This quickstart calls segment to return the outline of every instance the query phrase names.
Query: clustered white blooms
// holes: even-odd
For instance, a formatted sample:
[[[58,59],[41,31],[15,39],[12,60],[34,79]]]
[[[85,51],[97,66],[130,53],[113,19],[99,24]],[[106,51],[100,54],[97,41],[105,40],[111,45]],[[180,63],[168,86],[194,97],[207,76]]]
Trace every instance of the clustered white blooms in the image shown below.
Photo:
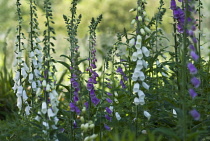
[[[15,47],[14,52],[15,50],[16,55],[13,66],[16,67],[16,73],[14,79],[14,83],[13,90],[15,91],[17,98],[17,106],[19,109],[20,110],[22,109],[22,105],[25,104],[25,111],[26,115],[29,115],[31,113],[29,112],[31,107],[29,105],[27,101],[28,97],[26,91],[23,86],[23,83],[26,79],[28,75],[29,69],[29,68],[23,59],[22,55],[24,50],[24,46],[23,48],[24,43],[22,41],[21,43],[20,37],[17,37],[16,44],[15,42]]]
[[[151,31],[147,26],[143,25],[141,25],[139,29],[136,34],[137,34],[136,36],[131,38],[129,41],[129,46],[132,47],[130,48],[135,47],[133,54],[132,52],[131,60],[137,63],[133,73],[132,78],[132,79],[134,83],[133,89],[133,93],[137,95],[134,99],[134,104],[137,105],[144,105],[145,103],[145,95],[142,88],[148,90],[150,86],[145,82],[146,77],[144,73],[144,70],[147,69],[148,65],[144,58],[149,57],[150,53],[150,52],[147,47],[143,45],[142,40],[145,37],[151,33]],[[146,17],[146,12],[140,7],[138,7],[137,10],[144,14],[141,16],[136,16],[139,18],[132,19],[134,20],[130,23],[134,24],[142,21],[143,17],[146,21],[148,20]],[[144,114],[149,120],[151,115],[146,111],[144,111]],[[131,9],[130,12],[132,11]],[[140,21],[137,21],[138,20]]]

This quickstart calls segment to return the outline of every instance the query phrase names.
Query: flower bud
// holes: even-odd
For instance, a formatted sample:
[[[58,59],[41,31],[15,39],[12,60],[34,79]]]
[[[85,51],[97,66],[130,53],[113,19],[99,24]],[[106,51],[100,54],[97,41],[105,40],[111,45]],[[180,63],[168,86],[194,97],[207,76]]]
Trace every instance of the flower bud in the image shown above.
[[[142,17],[140,16],[138,16],[138,20],[141,22],[142,21]]]
[[[131,22],[132,25],[135,24],[136,20],[134,18]]]
[[[140,31],[141,34],[144,35],[145,35],[145,32],[143,28],[141,28]]]

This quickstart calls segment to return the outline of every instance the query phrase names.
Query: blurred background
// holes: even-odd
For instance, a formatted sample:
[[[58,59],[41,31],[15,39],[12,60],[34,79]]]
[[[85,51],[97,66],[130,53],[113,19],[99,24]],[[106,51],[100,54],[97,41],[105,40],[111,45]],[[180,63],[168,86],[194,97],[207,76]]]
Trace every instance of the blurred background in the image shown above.
[[[78,14],[82,14],[82,21],[79,27],[78,38],[80,38],[80,43],[82,49],[86,47],[86,40],[88,32],[88,27],[91,17],[96,17],[103,13],[103,19],[98,29],[98,38],[97,47],[100,51],[105,46],[111,46],[115,40],[115,36],[117,32],[123,32],[123,29],[132,30],[130,23],[133,18],[135,13],[129,13],[128,11],[136,6],[136,0],[121,0],[120,2],[117,0],[80,0],[78,7]],[[15,0],[7,1],[9,0],[0,0],[0,47],[0,66],[2,66],[2,60],[4,56],[3,49],[6,39],[7,49],[7,62],[8,68],[11,68],[12,59],[14,54],[13,49],[17,22]],[[65,25],[62,14],[70,15],[69,7],[71,6],[71,0],[51,0],[52,2],[53,11],[55,24],[53,27],[55,28],[57,40],[55,41],[56,47],[54,47],[59,49],[55,55],[55,57],[59,57],[60,55],[65,53],[68,48],[68,44],[65,38],[67,35]],[[210,21],[210,16],[208,13],[210,9],[210,0],[202,0],[204,9],[202,9],[202,14],[204,15],[201,32],[205,35],[202,39],[202,43],[208,42],[209,37]],[[163,24],[159,26],[164,30],[166,37],[172,37],[172,16],[171,18],[172,13],[170,9],[170,0],[165,0],[166,13],[163,20]],[[21,0],[22,5],[23,23],[24,30],[26,37],[29,23],[29,4],[28,0]],[[147,12],[149,17],[152,17],[155,13],[159,4],[159,0],[147,0]],[[38,1],[38,10],[40,29],[41,36],[44,29],[44,25],[45,17],[43,13],[43,1]],[[203,46],[205,50],[205,56],[208,49],[208,43]],[[6,35],[8,37],[5,39]]]
[[[130,23],[135,16],[135,12],[130,14],[128,11],[136,6],[136,0],[80,0],[78,6],[78,15],[82,13],[82,21],[79,27],[78,35],[80,48],[83,51],[87,50],[88,34],[88,28],[91,18],[95,16],[95,18],[101,14],[103,15],[103,19],[97,30],[97,47],[98,51],[97,58],[102,59],[108,47],[112,47],[113,44],[116,40],[116,33],[122,32],[125,27],[128,31],[132,31],[133,29]],[[11,88],[13,84],[12,79],[12,64],[14,56],[13,47],[14,49],[14,43],[16,36],[17,19],[16,14],[16,9],[15,0],[0,0],[0,66],[1,70],[0,81],[0,111],[9,111],[12,109],[6,107],[12,104],[10,101],[15,101],[15,96],[5,102],[3,96],[8,97],[6,96],[12,93]],[[55,46],[56,54],[54,54],[55,59],[61,60],[60,55],[68,53],[69,48],[69,44],[66,40],[67,34],[65,24],[63,18],[63,14],[71,16],[69,9],[71,5],[71,0],[51,0],[52,2],[55,25],[52,26],[55,28],[57,40],[53,42],[55,42]],[[200,31],[202,34],[202,45],[203,57],[207,58],[209,50],[210,28],[210,16],[208,13],[210,10],[210,0],[202,0],[203,4],[203,8],[201,12],[203,14],[202,31]],[[172,36],[172,31],[173,27],[171,23],[173,22],[172,16],[172,12],[170,9],[170,0],[165,0],[166,13],[164,16],[162,24],[160,26],[163,30],[166,37],[170,39]],[[21,0],[22,5],[23,27],[23,31],[27,38],[29,29],[29,0]],[[38,18],[40,30],[40,37],[42,40],[42,35],[44,28],[45,30],[44,23],[45,19],[43,5],[43,0],[37,0]],[[159,5],[159,0],[147,0],[147,12],[149,17],[153,17],[156,12]],[[164,43],[169,46],[173,45],[173,41]],[[83,53],[81,57],[83,58],[87,57],[87,54]],[[63,69],[59,68],[61,70]]]

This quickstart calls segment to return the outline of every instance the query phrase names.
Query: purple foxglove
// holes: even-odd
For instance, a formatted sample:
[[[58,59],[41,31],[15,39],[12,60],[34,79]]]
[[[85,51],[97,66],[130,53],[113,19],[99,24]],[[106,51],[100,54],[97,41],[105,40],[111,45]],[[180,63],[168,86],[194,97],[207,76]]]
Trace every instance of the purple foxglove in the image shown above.
[[[197,61],[199,57],[194,51],[193,52],[192,50],[190,54],[193,60]]]
[[[195,88],[198,88],[199,87],[201,82],[200,81],[198,78],[194,77],[192,79],[191,77],[191,82]]]
[[[192,63],[188,63],[188,65],[187,65],[190,72],[190,74],[197,74],[197,69]]]
[[[190,111],[191,116],[195,119],[193,120],[199,120],[200,118],[200,113],[196,110],[194,109]]]
[[[105,118],[110,121],[113,119],[108,115],[105,115]]]
[[[112,129],[108,126],[109,125],[104,124],[104,128],[109,131],[110,130]]]
[[[192,98],[194,99],[197,95],[197,94],[193,89],[189,89],[189,93]]]
[[[111,99],[107,98],[106,97],[106,101],[109,103],[113,103],[113,101]]]
[[[105,109],[108,114],[111,114],[112,112],[107,106]]]
[[[170,7],[171,10],[175,10],[177,6],[176,5],[176,1],[175,0],[171,0]]]

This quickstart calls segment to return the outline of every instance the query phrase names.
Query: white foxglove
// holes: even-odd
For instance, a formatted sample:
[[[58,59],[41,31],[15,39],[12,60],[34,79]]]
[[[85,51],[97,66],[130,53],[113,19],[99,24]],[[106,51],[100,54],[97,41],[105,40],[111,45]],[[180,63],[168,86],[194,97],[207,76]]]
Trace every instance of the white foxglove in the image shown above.
[[[145,35],[145,32],[143,28],[141,28],[140,31],[141,34],[144,35]]]
[[[137,42],[141,42],[142,41],[142,37],[139,35],[137,35]]]
[[[42,102],[42,107],[41,112],[44,114],[48,113],[47,112],[47,106],[46,102]]]
[[[28,77],[27,76],[26,70],[23,68],[21,68],[21,74],[23,77],[24,78]]]
[[[48,116],[49,118],[55,116],[55,115],[50,107],[48,110]]]
[[[25,90],[23,90],[23,96],[22,94],[23,102],[25,102],[28,98]]]
[[[33,80],[33,74],[31,73],[30,72],[28,81],[31,83]]]
[[[136,65],[136,69],[141,70],[143,68],[143,64],[142,60],[138,60]]]
[[[148,118],[148,120],[149,120],[151,116],[149,112],[145,111],[144,112],[144,116]]]
[[[142,50],[143,54],[147,57],[149,57],[150,53],[148,49],[144,46],[143,45]]]
[[[135,43],[135,39],[133,37],[131,40],[130,38],[129,45],[131,48]]]
[[[36,90],[37,86],[35,81],[33,81],[32,84],[32,89],[35,90]]]
[[[139,99],[144,99],[145,95],[143,91],[139,90],[138,93]]]
[[[40,96],[41,94],[41,88],[37,88],[36,92],[36,96]]]
[[[23,92],[23,87],[22,86],[18,86],[16,95],[17,97],[22,96]]]
[[[144,105],[145,103],[144,99],[143,98],[139,98],[139,101],[140,105]]]
[[[22,105],[22,100],[21,96],[18,96],[17,99],[17,106],[21,111]]]
[[[148,69],[147,68],[148,64],[145,60],[142,60],[144,68]]]
[[[134,103],[135,105],[139,105],[140,103],[140,102],[139,98],[135,97],[134,99]]]
[[[135,83],[133,89],[134,94],[135,93],[139,91],[139,87],[140,87],[139,83]]]
[[[121,118],[121,117],[117,111],[115,114],[117,120],[120,120]]]
[[[148,90],[149,89],[149,85],[147,83],[143,82],[142,81],[142,86],[146,89]]]
[[[136,42],[135,48],[138,49],[142,48],[141,47],[141,42]]]
[[[137,50],[137,55],[138,59],[142,59],[143,57],[142,50],[140,49]]]
[[[145,26],[144,29],[147,33],[151,33],[151,30],[149,28]]]
[[[51,89],[49,84],[47,84],[46,86],[46,90],[48,93]]]
[[[28,104],[25,109],[26,116],[27,115],[31,114],[30,113],[30,110],[31,108]]]
[[[144,81],[145,77],[144,73],[142,71],[138,72],[140,73],[139,77],[141,81]]]
[[[132,55],[131,61],[132,60],[133,61],[137,61],[138,56],[137,52],[134,52]]]

